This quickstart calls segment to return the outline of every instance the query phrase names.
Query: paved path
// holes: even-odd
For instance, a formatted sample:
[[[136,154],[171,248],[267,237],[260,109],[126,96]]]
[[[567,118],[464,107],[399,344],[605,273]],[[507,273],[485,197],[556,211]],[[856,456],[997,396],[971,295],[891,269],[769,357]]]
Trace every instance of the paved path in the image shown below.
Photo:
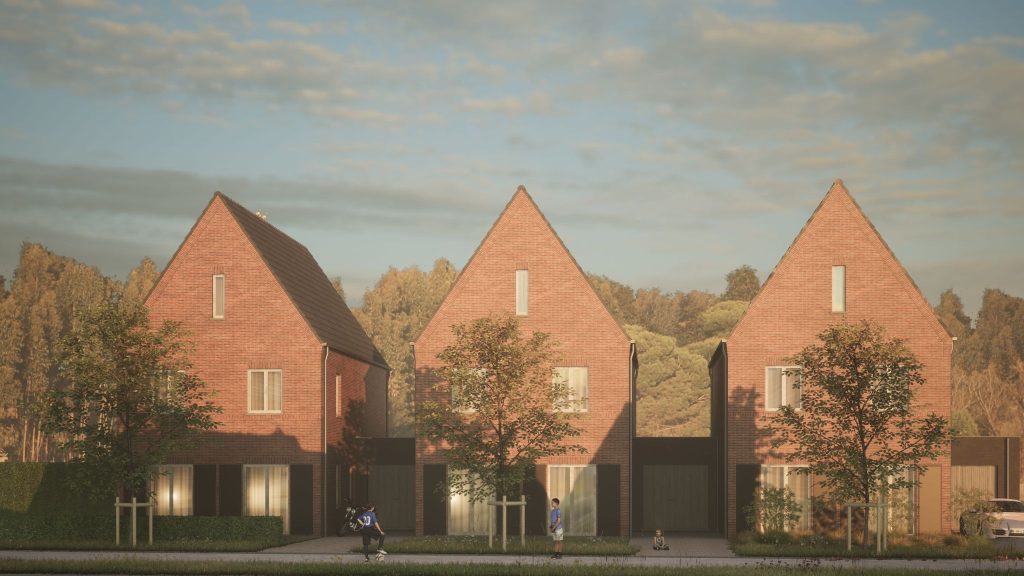
[[[893,559],[813,560],[793,558],[695,557],[669,557],[647,556],[621,557],[567,557],[562,560],[553,560],[544,556],[464,555],[403,555],[393,554],[384,561],[390,563],[429,564],[492,564],[545,565],[549,564],[580,565],[675,567],[737,567],[814,566],[844,568],[854,570],[877,568],[961,571],[989,570],[1024,571],[1024,561],[958,560],[903,560]],[[187,560],[209,562],[225,561],[229,562],[356,563],[364,561],[359,554],[322,554],[273,552],[243,553],[134,552],[88,551],[0,551],[0,559],[42,559],[75,561],[105,559]]]

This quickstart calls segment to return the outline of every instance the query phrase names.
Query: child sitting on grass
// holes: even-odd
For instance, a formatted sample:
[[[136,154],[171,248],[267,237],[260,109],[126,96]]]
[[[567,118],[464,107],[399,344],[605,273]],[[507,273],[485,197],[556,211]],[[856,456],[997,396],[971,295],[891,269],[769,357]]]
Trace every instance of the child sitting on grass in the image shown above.
[[[656,529],[653,541],[653,549],[666,551],[670,549],[669,548],[666,542],[662,532],[660,529]]]

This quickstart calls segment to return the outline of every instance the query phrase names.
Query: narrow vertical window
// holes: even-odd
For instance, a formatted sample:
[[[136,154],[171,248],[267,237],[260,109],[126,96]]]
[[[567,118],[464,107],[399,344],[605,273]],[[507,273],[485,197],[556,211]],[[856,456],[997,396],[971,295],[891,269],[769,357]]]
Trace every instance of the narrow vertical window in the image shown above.
[[[528,270],[516,270],[516,316],[526,316],[528,313]]]
[[[342,397],[341,378],[340,374],[336,374],[335,379],[336,408],[336,416],[341,417],[343,414]]]
[[[213,319],[223,319],[224,317],[225,294],[224,287],[224,275],[213,275]]]
[[[845,267],[845,266],[832,266],[832,312],[846,312]]]

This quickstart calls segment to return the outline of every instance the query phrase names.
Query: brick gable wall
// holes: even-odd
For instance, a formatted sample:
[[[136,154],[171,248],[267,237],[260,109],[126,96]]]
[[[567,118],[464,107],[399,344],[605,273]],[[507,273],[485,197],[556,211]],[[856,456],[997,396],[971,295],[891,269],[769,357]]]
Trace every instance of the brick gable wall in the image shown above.
[[[928,304],[843,187],[837,183],[791,247],[728,340],[728,534],[736,531],[736,465],[741,464],[782,464],[784,448],[774,453],[769,444],[771,438],[764,408],[765,366],[785,365],[784,359],[816,341],[816,335],[832,324],[869,319],[886,327],[888,336],[903,338],[922,363],[927,383],[918,391],[915,401],[921,413],[932,411],[950,418],[950,374],[952,342]],[[832,265],[846,265],[846,313],[831,313]],[[940,470],[942,502],[949,502],[949,455],[929,464]],[[941,529],[948,532],[951,522],[947,511],[942,512]]]
[[[439,367],[436,355],[452,341],[450,326],[495,314],[515,314],[515,270],[529,270],[529,315],[519,318],[525,331],[546,331],[559,343],[563,366],[587,366],[589,381],[589,412],[575,422],[585,431],[577,441],[588,448],[587,454],[547,459],[540,464],[617,464],[620,468],[620,510],[621,534],[626,534],[629,526],[630,376],[629,339],[604,307],[573,259],[524,190],[520,188],[465,268],[451,291],[416,342],[416,402],[422,402],[432,397],[430,371]],[[423,533],[423,464],[444,463],[443,456],[421,438],[417,440],[417,533]]]
[[[195,449],[178,455],[177,461],[192,463],[243,464],[313,464],[313,502],[320,502],[322,471],[322,347],[219,198],[214,199],[168,266],[147,301],[154,322],[173,320],[183,323],[196,347],[191,357],[197,373],[213,394],[213,401],[223,407],[218,430],[203,437]],[[282,414],[247,414],[248,369],[270,368],[283,370]],[[212,319],[212,275],[225,274],[225,319]],[[321,505],[314,504],[313,527],[318,532],[322,524]]]

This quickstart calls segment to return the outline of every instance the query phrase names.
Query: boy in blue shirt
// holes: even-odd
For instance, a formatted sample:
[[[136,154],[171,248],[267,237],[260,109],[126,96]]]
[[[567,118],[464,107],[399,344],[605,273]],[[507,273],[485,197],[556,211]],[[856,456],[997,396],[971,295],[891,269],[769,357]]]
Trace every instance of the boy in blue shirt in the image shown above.
[[[359,516],[360,532],[362,539],[365,562],[369,562],[369,546],[371,539],[377,539],[378,543],[376,559],[380,561],[387,552],[383,550],[383,544],[385,535],[378,522],[375,512],[375,508],[374,504],[370,503],[366,505],[366,510]]]
[[[561,502],[557,497],[551,500],[552,509],[550,515],[550,530],[552,534],[554,543],[554,550],[553,559],[562,559],[562,547],[564,535],[564,529],[562,519],[562,512],[559,507]]]

